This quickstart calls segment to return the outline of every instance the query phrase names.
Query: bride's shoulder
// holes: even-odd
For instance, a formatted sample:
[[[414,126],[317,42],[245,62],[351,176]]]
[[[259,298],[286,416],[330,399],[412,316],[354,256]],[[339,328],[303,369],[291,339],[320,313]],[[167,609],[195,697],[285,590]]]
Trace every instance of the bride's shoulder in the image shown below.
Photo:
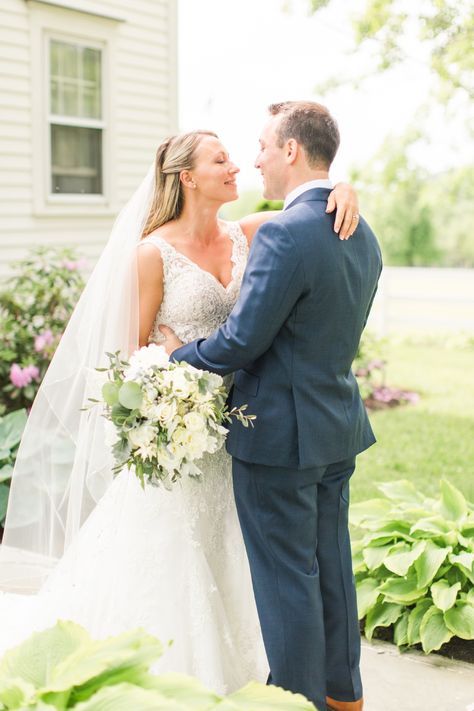
[[[280,211],[264,211],[250,214],[240,219],[238,223],[248,242],[250,244],[255,233],[261,225],[273,219],[280,214]]]

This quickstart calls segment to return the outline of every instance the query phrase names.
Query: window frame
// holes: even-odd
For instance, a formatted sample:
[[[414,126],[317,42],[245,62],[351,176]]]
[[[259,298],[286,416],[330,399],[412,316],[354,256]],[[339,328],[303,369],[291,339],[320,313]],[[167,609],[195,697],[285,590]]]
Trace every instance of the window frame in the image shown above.
[[[114,215],[117,211],[117,189],[115,172],[113,168],[113,157],[116,153],[116,126],[114,59],[116,55],[116,30],[119,21],[115,18],[103,17],[58,6],[45,5],[39,0],[29,0],[32,44],[32,96],[33,130],[32,142],[33,154],[33,212],[37,215],[84,215],[84,206],[88,215]],[[63,121],[51,121],[50,70],[50,44],[52,40],[99,49],[101,53],[101,94],[102,116],[100,120],[63,117]],[[52,194],[51,135],[51,123],[74,126],[99,127],[102,131],[102,194]],[[63,29],[69,26],[75,27],[73,32]]]

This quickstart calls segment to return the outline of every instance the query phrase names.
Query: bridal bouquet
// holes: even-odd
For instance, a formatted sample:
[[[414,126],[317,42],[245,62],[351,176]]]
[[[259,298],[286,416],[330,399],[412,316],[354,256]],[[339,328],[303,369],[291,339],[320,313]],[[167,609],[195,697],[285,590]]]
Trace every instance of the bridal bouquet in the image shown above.
[[[163,347],[152,344],[135,351],[128,362],[121,359],[118,353],[108,355],[110,367],[96,369],[107,373],[108,380],[102,387],[104,415],[111,424],[109,428],[111,436],[106,443],[111,444],[116,463],[113,472],[118,473],[125,466],[133,468],[142,485],[147,481],[153,484],[173,482],[184,475],[199,477],[202,473],[197,463],[205,453],[214,453],[223,445],[227,432],[223,424],[235,416],[246,428],[256,417],[244,414],[245,406],[229,410],[226,405],[227,393],[221,376],[195,368],[188,364],[170,362]]]

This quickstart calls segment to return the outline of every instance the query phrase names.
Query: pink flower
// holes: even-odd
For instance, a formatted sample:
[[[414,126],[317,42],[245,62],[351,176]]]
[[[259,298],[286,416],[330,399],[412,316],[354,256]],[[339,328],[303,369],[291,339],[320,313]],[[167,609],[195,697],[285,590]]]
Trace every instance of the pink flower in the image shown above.
[[[67,270],[72,272],[73,271],[77,270],[78,267],[77,262],[68,259],[64,259],[63,261],[63,265]]]
[[[38,335],[35,339],[34,347],[36,352],[40,352],[44,350],[46,346],[50,345],[54,342],[54,338],[53,334],[51,330],[47,330],[42,333]]]
[[[15,363],[11,365],[10,374],[10,380],[16,388],[22,388],[30,384],[33,379],[38,379],[39,375],[39,370],[36,366],[32,365],[27,366],[24,368],[20,368],[22,367]]]

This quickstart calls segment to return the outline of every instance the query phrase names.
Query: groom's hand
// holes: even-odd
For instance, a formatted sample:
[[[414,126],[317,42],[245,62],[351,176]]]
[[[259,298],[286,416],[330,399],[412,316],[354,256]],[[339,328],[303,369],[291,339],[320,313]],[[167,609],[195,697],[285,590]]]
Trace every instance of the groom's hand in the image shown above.
[[[172,329],[165,325],[160,325],[159,329],[165,338],[165,340],[162,344],[166,351],[169,357],[178,348],[182,346],[183,344],[176,335]]]
[[[337,183],[329,196],[326,211],[328,213],[333,212],[336,208],[336,214],[334,226],[334,231],[339,234],[340,239],[344,240],[350,238],[358,226],[359,218],[359,211],[357,195],[355,191],[351,185],[343,183]]]

